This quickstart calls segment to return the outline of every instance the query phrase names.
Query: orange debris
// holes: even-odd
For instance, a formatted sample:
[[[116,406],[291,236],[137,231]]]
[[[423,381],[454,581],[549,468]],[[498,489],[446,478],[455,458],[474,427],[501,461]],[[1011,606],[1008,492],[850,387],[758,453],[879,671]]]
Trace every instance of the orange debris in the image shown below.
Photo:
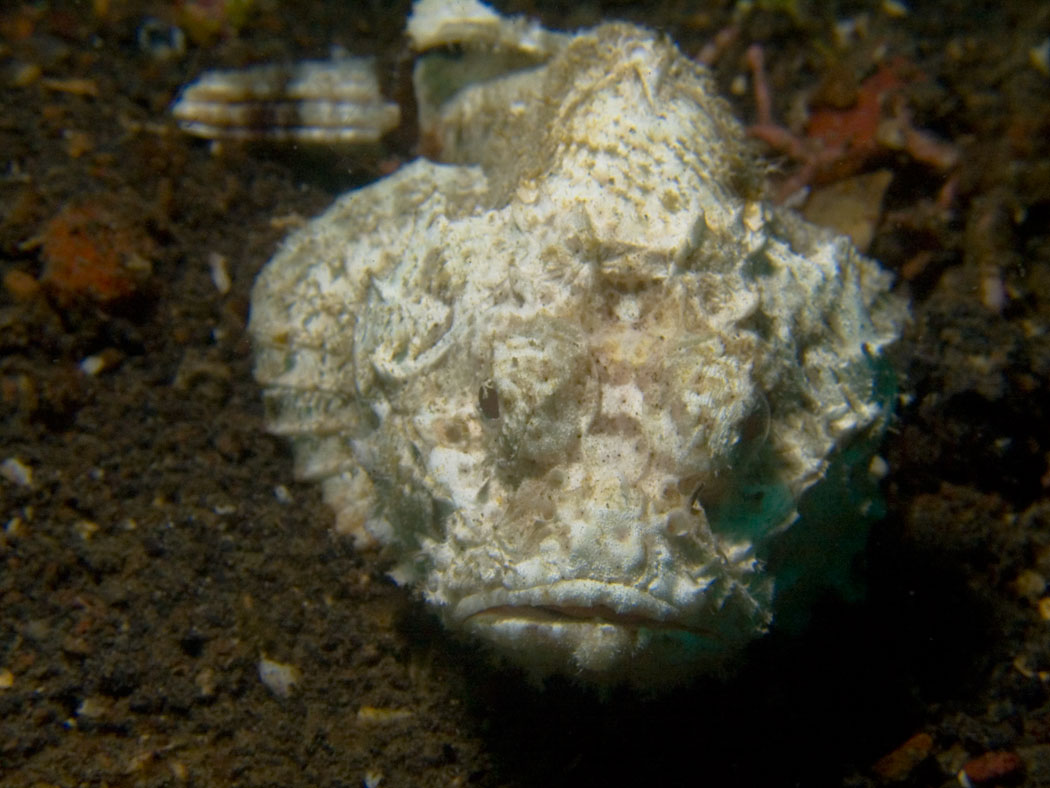
[[[872,768],[876,774],[886,780],[895,781],[903,780],[917,766],[929,756],[934,744],[932,737],[927,733],[918,733],[911,737],[896,749],[884,756],[875,763]]]
[[[869,153],[874,152],[879,146],[877,134],[884,111],[886,97],[899,90],[907,83],[898,76],[899,66],[882,64],[876,72],[861,83],[858,89],[855,104],[847,109],[824,108],[816,109],[811,113],[806,131],[807,137],[820,140],[825,148],[843,151],[850,150],[864,150]]]
[[[23,271],[13,269],[4,272],[2,280],[4,288],[15,301],[30,301],[39,294],[40,284],[30,275]]]
[[[975,785],[1015,778],[1023,770],[1023,763],[1020,757],[1015,753],[1007,751],[991,751],[983,754],[969,761],[964,767],[961,776],[966,777],[966,783]]]
[[[904,87],[922,76],[902,58],[879,65],[878,70],[859,85],[853,105],[845,108],[817,108],[812,110],[804,132],[799,135],[773,120],[771,90],[765,75],[763,50],[757,43],[748,49],[748,62],[753,74],[757,122],[749,128],[749,133],[799,163],[799,168],[781,184],[777,191],[777,200],[787,199],[803,187],[837,181],[861,171],[874,158],[889,150],[902,150],[914,159],[943,171],[950,171],[958,161],[957,148],[914,126],[905,100]]]
[[[43,12],[29,3],[24,3],[17,8],[5,11],[0,17],[0,37],[10,42],[21,42],[32,36],[36,29],[37,23]]]
[[[60,302],[68,303],[84,296],[105,304],[130,297],[149,275],[151,266],[149,260],[154,250],[153,242],[144,229],[103,202],[86,199],[67,206],[48,222],[39,238],[44,264],[41,283],[54,293]]]

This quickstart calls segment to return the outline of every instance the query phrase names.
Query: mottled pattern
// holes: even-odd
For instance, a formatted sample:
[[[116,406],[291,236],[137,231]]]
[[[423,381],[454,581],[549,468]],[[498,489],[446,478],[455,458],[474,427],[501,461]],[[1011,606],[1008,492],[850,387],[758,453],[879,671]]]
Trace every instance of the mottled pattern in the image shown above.
[[[420,159],[370,187],[350,193],[286,242],[255,284],[251,325],[273,430],[292,439],[301,477],[320,480],[342,531],[388,547],[400,560],[394,576],[417,585],[450,626],[478,634],[534,673],[562,672],[598,681],[659,682],[718,665],[771,623],[777,579],[765,562],[781,533],[807,527],[795,509],[801,496],[824,475],[837,448],[870,432],[887,411],[877,387],[877,356],[898,334],[905,307],[888,293],[889,277],[842,239],[760,201],[760,176],[738,125],[712,91],[710,77],[665,40],[630,25],[607,25],[560,41],[546,63],[469,86],[421,112],[446,164]],[[438,63],[421,61],[418,85]],[[848,528],[861,518],[848,510],[840,515]]]

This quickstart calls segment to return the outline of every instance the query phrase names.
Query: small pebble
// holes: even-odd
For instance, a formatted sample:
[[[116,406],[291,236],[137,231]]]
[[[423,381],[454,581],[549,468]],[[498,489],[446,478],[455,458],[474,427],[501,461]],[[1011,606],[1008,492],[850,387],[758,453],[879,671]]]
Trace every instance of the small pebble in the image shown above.
[[[412,717],[412,712],[404,709],[362,706],[357,713],[357,722],[367,724],[378,724],[398,721]]]
[[[980,785],[1013,777],[1019,773],[1023,765],[1021,758],[1015,753],[1007,751],[991,751],[983,754],[969,761],[957,775],[960,784],[968,788],[973,785]]]
[[[12,483],[24,487],[28,487],[32,486],[33,469],[26,465],[18,458],[11,457],[4,460],[0,465],[0,476]]]
[[[877,775],[886,780],[897,781],[904,779],[911,771],[929,756],[933,746],[933,739],[928,733],[918,733],[910,738],[897,748],[877,761],[872,768]]]
[[[41,83],[45,88],[54,92],[64,93],[74,95],[94,98],[99,96],[99,89],[97,83],[93,80],[85,78],[55,79],[49,78],[41,80]]]
[[[211,252],[208,256],[208,262],[211,278],[216,288],[220,294],[225,295],[230,291],[232,283],[228,270],[226,257],[216,252]]]
[[[194,681],[200,693],[201,697],[208,698],[213,697],[216,691],[217,681],[214,671],[209,668],[205,668],[197,674]]]
[[[65,142],[66,153],[72,158],[79,158],[94,148],[94,143],[91,135],[83,131],[71,130],[66,130],[63,134]]]
[[[106,714],[109,710],[109,705],[104,698],[93,696],[89,696],[81,701],[76,711],[77,717],[97,718]]]
[[[97,354],[83,358],[78,366],[83,373],[89,376],[95,376],[105,369],[105,361],[101,354]]]
[[[98,532],[100,528],[98,524],[92,521],[86,520],[80,520],[75,523],[73,527],[83,540],[87,541],[90,540],[93,535]]]
[[[25,529],[23,519],[19,516],[16,515],[5,523],[3,531],[4,536],[13,538],[24,535]]]
[[[874,455],[869,464],[869,474],[876,479],[883,479],[889,474],[889,465],[885,459],[878,455]]]
[[[883,0],[882,9],[889,17],[899,18],[907,16],[909,12],[908,6],[898,0]]]
[[[1050,77],[1050,36],[1039,44],[1029,50],[1029,59],[1032,66],[1045,76]]]
[[[295,666],[276,662],[262,656],[258,664],[258,674],[260,679],[269,690],[276,696],[282,698],[288,698],[293,687],[300,679],[299,671]]]
[[[1050,621],[1050,597],[1044,597],[1038,601],[1037,606],[1041,618],[1046,621]]]
[[[186,37],[182,30],[176,25],[172,25],[150,16],[140,26],[136,33],[137,44],[140,50],[158,61],[180,56],[186,52]]]
[[[4,288],[16,301],[26,302],[36,298],[40,291],[40,286],[36,279],[26,272],[15,269],[5,272],[2,280]]]
[[[1046,591],[1046,581],[1044,577],[1036,571],[1030,570],[1024,570],[1019,574],[1014,583],[1017,594],[1022,597],[1033,599],[1040,597]]]
[[[26,87],[37,81],[42,76],[42,69],[38,64],[32,63],[22,63],[17,65],[12,69],[10,82],[13,87]]]

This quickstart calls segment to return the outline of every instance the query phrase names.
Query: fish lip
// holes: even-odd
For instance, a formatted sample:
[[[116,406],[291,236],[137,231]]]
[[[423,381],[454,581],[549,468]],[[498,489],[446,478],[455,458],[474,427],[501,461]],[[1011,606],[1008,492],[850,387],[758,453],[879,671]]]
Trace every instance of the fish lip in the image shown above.
[[[690,631],[694,629],[683,623],[670,620],[657,620],[641,615],[630,615],[617,613],[604,606],[586,607],[574,607],[519,605],[504,605],[486,608],[475,613],[463,620],[464,624],[481,624],[513,621],[526,622],[536,626],[550,626],[570,624],[584,624],[605,625],[633,629],[643,628],[657,630]]]
[[[679,607],[657,597],[647,591],[623,584],[578,579],[564,580],[522,589],[497,589],[468,596],[455,605],[451,618],[464,625],[472,619],[485,618],[500,620],[527,619],[538,624],[560,622],[598,622],[630,627],[688,628],[682,611]]]

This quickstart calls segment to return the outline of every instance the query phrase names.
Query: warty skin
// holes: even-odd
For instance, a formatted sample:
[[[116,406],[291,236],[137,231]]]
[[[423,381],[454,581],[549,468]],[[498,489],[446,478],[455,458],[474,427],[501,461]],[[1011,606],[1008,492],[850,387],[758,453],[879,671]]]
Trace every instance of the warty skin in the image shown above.
[[[371,186],[350,193],[286,241],[255,283],[250,327],[272,430],[292,440],[299,477],[320,481],[341,530],[396,557],[398,580],[415,585],[451,628],[476,635],[536,676],[561,673],[599,684],[659,685],[719,667],[773,623],[787,582],[798,598],[840,574],[866,528],[857,512],[821,513],[829,542],[782,550],[786,535],[808,527],[798,503],[815,485],[841,484],[847,495],[823,497],[861,506],[871,502],[841,467],[865,467],[889,405],[880,355],[899,333],[907,308],[889,292],[890,277],[845,240],[761,201],[761,168],[706,72],[662,37],[631,25],[611,24],[554,40],[530,65],[464,88],[420,112],[442,161],[416,160]],[[441,57],[420,62],[417,85],[434,81]]]

